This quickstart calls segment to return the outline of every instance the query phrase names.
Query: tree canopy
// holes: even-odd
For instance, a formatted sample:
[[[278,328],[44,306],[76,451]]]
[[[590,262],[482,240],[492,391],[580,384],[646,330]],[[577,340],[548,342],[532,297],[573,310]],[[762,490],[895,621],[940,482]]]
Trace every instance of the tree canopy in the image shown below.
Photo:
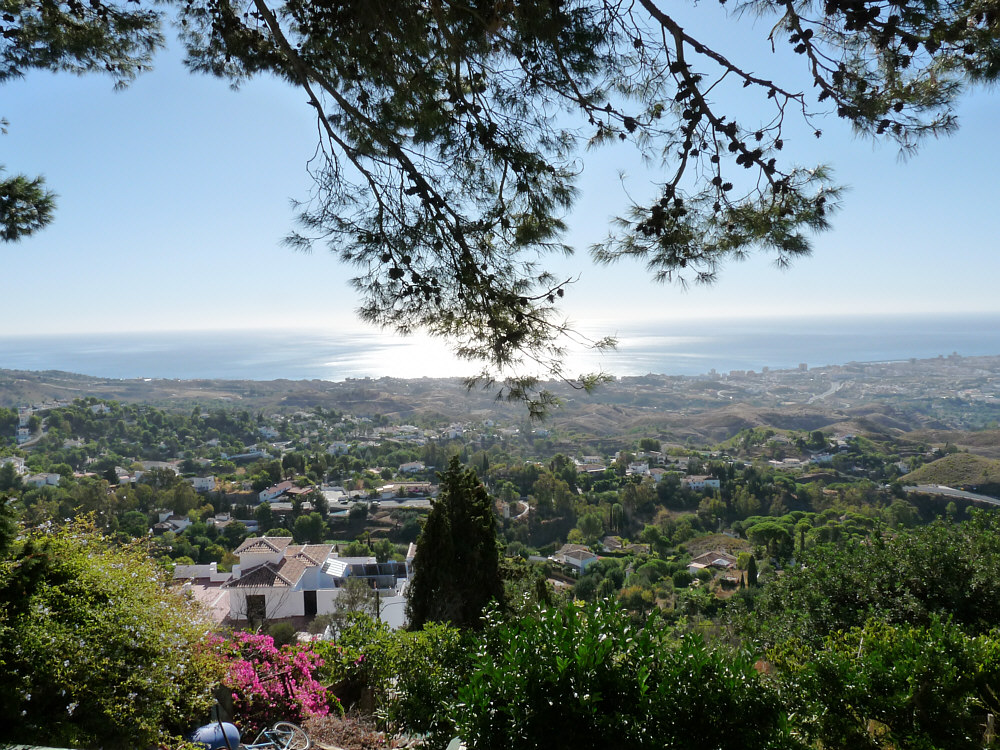
[[[605,238],[590,249],[599,263],[638,258],[658,281],[712,281],[723,262],[754,252],[768,253],[780,266],[809,252],[811,233],[826,229],[841,196],[828,168],[799,166],[785,139],[803,131],[821,136],[824,115],[842,117],[861,135],[892,140],[910,152],[923,136],[948,133],[956,127],[953,104],[965,83],[994,81],[998,73],[998,13],[990,0],[721,0],[732,22],[759,16],[773,50],[784,50],[802,66],[783,80],[771,79],[691,33],[685,21],[701,8],[643,0],[525,0],[521,2],[352,2],[177,0],[173,3],[191,69],[240,82],[255,75],[274,74],[303,89],[318,118],[319,150],[311,165],[316,191],[300,205],[302,229],[288,239],[298,249],[324,244],[355,268],[361,318],[404,333],[420,328],[451,340],[460,355],[486,364],[485,379],[540,370],[561,377],[564,345],[576,336],[557,309],[572,280],[546,272],[544,256],[572,251],[562,240],[584,149],[625,141],[650,162],[655,188],[634,200]],[[159,41],[156,12],[141,5],[16,0],[5,5],[0,81],[31,67],[83,71],[108,68],[120,83],[145,66],[149,52]],[[532,377],[510,377],[501,393],[545,406]],[[6,237],[14,240],[48,219],[41,217]]]
[[[99,0],[56,2],[45,0],[3,0],[0,8],[0,85],[22,76],[31,69],[39,69],[77,73],[104,72],[112,75],[117,86],[123,86],[150,65],[153,53],[164,41],[160,30],[162,14],[133,0],[106,2]],[[18,174],[0,178],[0,240],[11,242],[28,236],[52,221],[56,195],[46,188],[43,178]]]
[[[981,635],[996,626],[1000,601],[1000,558],[994,553],[1000,542],[1000,523],[993,513],[975,512],[972,519],[959,525],[940,520],[927,526],[888,534],[876,533],[873,539],[853,540],[843,545],[825,544],[804,551],[801,567],[776,579],[755,599],[752,613],[746,618],[744,632],[768,647],[789,637],[813,644],[833,632],[863,626],[870,617],[886,623],[928,626],[935,617],[947,617],[971,635]]]

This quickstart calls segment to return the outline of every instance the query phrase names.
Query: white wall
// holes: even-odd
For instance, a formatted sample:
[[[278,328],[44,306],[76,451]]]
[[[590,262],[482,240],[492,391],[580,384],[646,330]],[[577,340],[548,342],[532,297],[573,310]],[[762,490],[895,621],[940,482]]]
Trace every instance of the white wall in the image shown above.
[[[304,615],[304,607],[303,592],[281,588],[231,588],[230,593],[230,615],[234,620],[247,620],[246,596],[264,595],[266,603],[266,619],[279,619]]]

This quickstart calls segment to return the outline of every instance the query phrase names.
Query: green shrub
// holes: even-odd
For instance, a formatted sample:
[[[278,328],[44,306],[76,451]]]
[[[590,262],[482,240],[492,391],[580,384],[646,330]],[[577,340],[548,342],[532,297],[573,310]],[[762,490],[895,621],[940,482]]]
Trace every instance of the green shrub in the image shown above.
[[[760,678],[747,655],[709,647],[695,635],[678,637],[655,615],[642,626],[633,625],[621,608],[605,605],[571,606],[547,609],[516,621],[504,621],[495,614],[489,616],[472,667],[449,711],[456,730],[470,748],[514,750],[581,747],[634,748],[684,748],[688,750],[749,750],[792,747],[774,689]]]
[[[350,617],[337,642],[319,642],[314,647],[326,662],[319,675],[328,683],[338,683],[357,694],[366,693],[372,697],[376,713],[382,725],[414,734],[430,734],[450,737],[451,727],[442,707],[454,700],[458,684],[468,670],[470,655],[469,637],[456,628],[437,623],[427,623],[422,631],[393,631],[384,623],[361,614]]]
[[[673,584],[675,588],[685,588],[690,585],[694,578],[690,572],[685,569],[674,571],[672,578]]]
[[[807,740],[822,747],[890,747],[902,749],[945,748],[949,750],[978,750],[984,747],[983,729],[989,713],[1000,709],[1000,641],[996,633],[975,637],[964,634],[956,624],[933,617],[928,626],[891,625],[872,619],[861,627],[827,636],[819,650],[803,641],[789,642],[770,654],[779,678],[783,681],[798,732]]]
[[[199,645],[208,629],[193,605],[176,591],[166,587],[157,567],[138,543],[120,547],[99,534],[92,526],[80,521],[56,532],[32,531],[5,547],[0,569],[0,740],[68,747],[146,747],[196,725],[211,704],[210,686],[222,674],[216,659]]]
[[[297,636],[294,626],[286,622],[271,623],[267,628],[267,634],[273,638],[275,647],[279,648],[297,643]]]

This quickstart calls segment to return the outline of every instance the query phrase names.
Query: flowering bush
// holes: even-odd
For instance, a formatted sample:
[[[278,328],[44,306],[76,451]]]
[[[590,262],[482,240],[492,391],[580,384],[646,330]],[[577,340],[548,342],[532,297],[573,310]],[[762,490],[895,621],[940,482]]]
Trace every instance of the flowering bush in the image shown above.
[[[212,703],[211,686],[222,674],[211,652],[199,648],[209,628],[192,602],[164,584],[161,573],[140,543],[120,546],[100,534],[88,521],[78,521],[60,529],[23,530],[17,539],[0,540],[0,700],[0,743],[28,743],[67,747],[147,747],[186,730],[207,712]]]
[[[309,716],[325,716],[333,708],[340,710],[339,703],[314,676],[324,660],[308,646],[292,645],[277,648],[271,635],[237,632],[228,638],[212,636],[208,644],[224,661],[226,672],[223,683],[233,694],[235,718],[244,732],[255,733],[279,720],[298,722]]]

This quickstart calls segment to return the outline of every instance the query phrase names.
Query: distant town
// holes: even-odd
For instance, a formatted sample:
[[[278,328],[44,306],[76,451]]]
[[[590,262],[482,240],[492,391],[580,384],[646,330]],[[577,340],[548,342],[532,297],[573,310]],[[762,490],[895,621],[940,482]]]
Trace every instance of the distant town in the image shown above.
[[[549,585],[583,600],[615,594],[635,607],[711,611],[746,582],[747,565],[754,558],[757,577],[773,576],[796,550],[824,540],[868,533],[875,525],[912,525],[1000,502],[1000,471],[996,423],[1000,410],[1000,358],[953,357],[777,371],[713,373],[698,378],[655,376],[616,379],[592,397],[559,391],[565,403],[546,423],[530,423],[516,407],[495,405],[449,381],[361,380],[338,384],[141,381],[160,406],[141,403],[134,383],[57,374],[4,373],[3,399],[28,385],[42,395],[62,389],[111,391],[129,401],[93,395],[45,400],[2,410],[7,433],[0,463],[0,490],[12,494],[21,521],[34,526],[90,513],[101,528],[124,539],[143,538],[176,582],[207,605],[219,621],[292,620],[299,624],[334,610],[337,596],[352,575],[380,593],[384,618],[397,628],[403,624],[406,585],[421,524],[438,492],[438,476],[453,455],[475,470],[492,495],[507,555],[537,568]],[[310,408],[282,406],[290,385],[298,405],[310,388],[320,403]],[[381,409],[387,412],[358,409],[359,390]],[[334,407],[353,401],[351,412]]]

